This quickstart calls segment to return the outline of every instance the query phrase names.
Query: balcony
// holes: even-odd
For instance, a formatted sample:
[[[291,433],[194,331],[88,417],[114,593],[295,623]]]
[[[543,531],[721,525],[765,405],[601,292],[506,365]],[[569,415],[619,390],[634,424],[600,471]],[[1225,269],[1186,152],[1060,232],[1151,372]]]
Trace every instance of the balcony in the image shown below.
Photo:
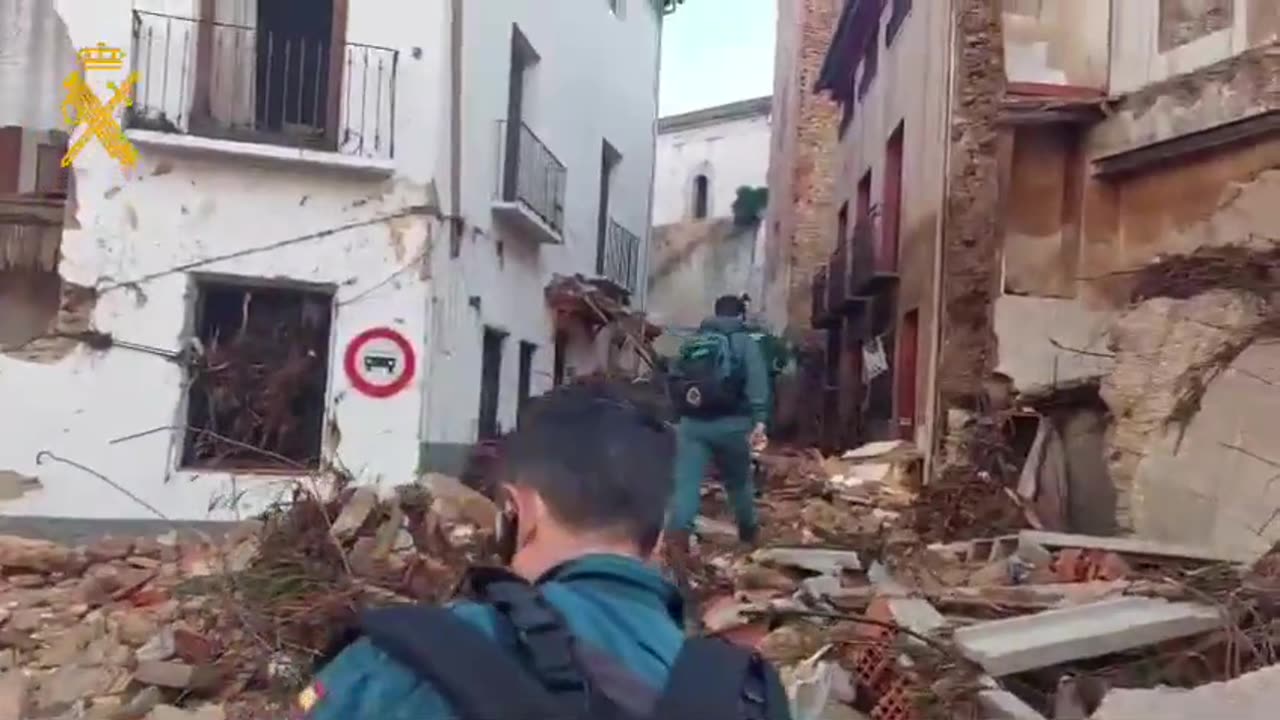
[[[560,244],[563,240],[564,205],[567,171],[565,166],[524,123],[512,124],[504,120],[498,122],[496,142],[498,162],[495,175],[497,181],[493,210],[495,217],[509,224],[521,233],[537,239],[541,243]]]
[[[898,278],[896,267],[896,257],[889,257],[890,253],[883,250],[883,243],[877,241],[881,238],[877,225],[869,219],[862,219],[855,227],[850,243],[851,259],[849,279],[851,294],[863,297],[876,295],[894,284]]]
[[[637,290],[639,278],[639,263],[640,237],[610,218],[604,240],[600,271],[602,275],[634,295]]]
[[[133,11],[133,68],[140,76],[126,121],[130,129],[309,150],[374,161],[389,161],[394,155],[398,52],[394,49],[354,43],[335,45],[327,35],[296,35],[244,25]]]

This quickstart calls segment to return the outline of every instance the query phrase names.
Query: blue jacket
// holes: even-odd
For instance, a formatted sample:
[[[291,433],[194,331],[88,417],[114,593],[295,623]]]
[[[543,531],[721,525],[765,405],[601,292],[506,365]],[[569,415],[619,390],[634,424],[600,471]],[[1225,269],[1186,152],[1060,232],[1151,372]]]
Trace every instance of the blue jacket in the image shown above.
[[[636,559],[611,555],[593,555],[580,558],[563,567],[553,580],[539,585],[544,597],[560,611],[578,641],[619,661],[623,666],[658,689],[663,686],[684,640],[681,600],[677,591],[654,569]],[[350,645],[319,673],[314,685],[319,695],[305,717],[309,720],[451,720],[457,717],[433,687],[364,638]],[[498,619],[492,608],[465,601],[451,607],[452,612],[499,642]]]

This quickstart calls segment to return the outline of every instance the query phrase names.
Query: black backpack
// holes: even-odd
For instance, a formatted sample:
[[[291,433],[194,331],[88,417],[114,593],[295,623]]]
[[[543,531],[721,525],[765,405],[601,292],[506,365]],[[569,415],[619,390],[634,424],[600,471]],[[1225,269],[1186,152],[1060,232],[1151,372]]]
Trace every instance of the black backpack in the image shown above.
[[[463,621],[445,608],[413,605],[369,611],[362,616],[360,633],[397,661],[431,683],[463,720],[790,720],[789,705],[776,671],[756,654],[718,640],[703,638],[686,639],[664,689],[655,689],[611,657],[577,643],[557,611],[534,586],[501,569],[472,570],[467,581],[475,598],[495,608],[500,619],[499,632],[514,640],[519,652],[516,658],[475,627]]]
[[[672,402],[681,416],[709,418],[731,415],[742,410],[745,386],[745,369],[739,359],[734,347],[735,336],[741,334],[702,330],[681,346],[670,375],[670,389]]]

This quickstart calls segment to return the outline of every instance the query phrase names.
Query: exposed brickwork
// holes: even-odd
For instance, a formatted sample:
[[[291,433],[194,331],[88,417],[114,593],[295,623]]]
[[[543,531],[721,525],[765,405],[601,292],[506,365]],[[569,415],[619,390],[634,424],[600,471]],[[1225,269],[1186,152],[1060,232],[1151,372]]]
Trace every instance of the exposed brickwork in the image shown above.
[[[824,262],[834,246],[832,185],[837,167],[836,156],[839,109],[825,94],[815,94],[812,90],[839,17],[841,2],[834,0],[799,0],[780,3],[775,80],[775,108],[773,122],[773,142],[769,177],[770,209],[767,220],[766,285],[786,284],[779,292],[765,294],[786,302],[786,328],[791,335],[808,328],[812,274]]]
[[[958,0],[951,130],[951,163],[945,214],[943,260],[942,343],[939,361],[938,380],[942,408],[969,404],[981,393],[983,381],[994,366],[996,343],[992,322],[993,302],[999,291],[1000,242],[1003,235],[1000,207],[999,168],[1000,132],[996,125],[1005,83],[1000,8],[1000,0]]]

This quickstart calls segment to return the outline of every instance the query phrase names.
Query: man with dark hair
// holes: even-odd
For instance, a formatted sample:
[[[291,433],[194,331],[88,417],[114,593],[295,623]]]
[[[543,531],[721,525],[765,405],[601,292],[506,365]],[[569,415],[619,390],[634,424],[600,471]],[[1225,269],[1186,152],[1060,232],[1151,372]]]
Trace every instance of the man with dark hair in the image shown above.
[[[678,592],[646,563],[659,539],[671,487],[672,437],[668,427],[628,402],[619,385],[602,382],[567,385],[531,401],[518,429],[503,439],[496,471],[501,516],[497,533],[499,552],[509,569],[472,569],[465,583],[474,599],[444,608],[406,607],[372,611],[361,618],[361,637],[342,650],[298,700],[309,720],[370,720],[385,718],[492,720],[671,718],[786,718],[786,699],[774,672],[751,654],[712,640],[686,640],[681,626],[682,606]],[[708,692],[728,711],[706,714]]]
[[[752,338],[744,321],[745,303],[740,296],[726,295],[714,301],[715,316],[703,321],[698,332],[682,346],[672,374],[672,400],[681,417],[678,425],[675,492],[667,526],[667,553],[678,579],[683,585],[687,562],[689,538],[699,507],[701,484],[709,463],[715,462],[730,499],[741,541],[753,545],[758,536],[751,468],[752,452],[767,444],[765,430],[769,407],[768,374],[757,342]]]

